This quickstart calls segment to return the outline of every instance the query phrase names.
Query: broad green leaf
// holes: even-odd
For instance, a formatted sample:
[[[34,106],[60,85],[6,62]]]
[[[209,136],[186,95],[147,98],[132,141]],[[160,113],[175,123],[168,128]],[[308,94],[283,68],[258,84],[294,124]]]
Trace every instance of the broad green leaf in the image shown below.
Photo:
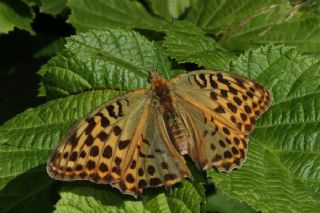
[[[285,4],[275,5],[271,8],[243,21],[241,25],[231,26],[228,32],[224,36],[221,41],[222,45],[229,49],[236,50],[244,50],[249,48],[247,47],[257,47],[261,45],[270,43],[277,44],[283,44],[296,46],[299,51],[306,53],[320,53],[320,15],[299,12],[297,8],[293,8],[287,3]]]
[[[98,0],[94,1],[88,0],[69,0],[67,4],[71,10],[71,15],[68,21],[79,31],[87,31],[91,29],[99,29],[108,27],[135,28],[149,29],[154,30],[158,30],[162,31],[168,28],[169,25],[170,24],[159,18],[155,17],[148,13],[141,3],[136,1],[120,0]]]
[[[154,1],[150,0],[152,1],[148,1],[151,7],[155,14],[156,14],[167,19],[167,20],[176,19],[183,14],[188,7],[190,7],[191,1],[192,0],[162,0]]]
[[[216,33],[221,31],[224,28],[233,24],[234,23],[238,23],[242,20],[255,14],[259,11],[264,10],[268,8],[272,5],[277,4],[283,2],[282,0],[254,0],[256,1],[248,0],[235,1],[233,0],[217,0],[213,1],[209,0],[192,0],[192,5],[190,10],[187,15],[186,20],[190,21],[200,27],[204,30],[208,32],[212,32]]]
[[[196,24],[208,33],[214,34],[220,39],[219,43],[228,49],[236,51],[243,51],[253,47],[257,47],[268,43],[291,45],[296,46],[299,51],[306,53],[320,53],[320,16],[313,14],[300,12],[298,6],[294,7],[287,1],[275,0],[259,0],[255,1],[247,0],[240,1],[226,0],[211,1],[209,0],[194,0],[186,19],[187,20]]]
[[[54,205],[58,198],[58,194],[55,189],[54,179],[53,181],[49,176],[44,175],[45,166],[39,166],[19,176],[8,184],[4,189],[0,191],[0,211],[4,213],[12,212],[14,213],[25,212],[52,212]]]
[[[130,90],[137,88],[142,88],[147,86],[147,71],[152,70],[158,70],[164,77],[169,78],[169,74],[170,64],[165,53],[156,44],[151,42],[137,33],[127,30],[105,29],[107,30],[100,30],[87,32],[67,39],[66,49],[53,58],[44,66],[40,72],[43,77],[43,82],[47,96],[63,96],[81,92],[87,90],[109,88],[113,89]]]
[[[206,66],[209,70],[209,68],[218,69],[227,65],[233,56],[225,50],[211,38],[204,35],[204,33],[197,27],[194,24],[186,22],[181,22],[177,21],[173,26],[172,30],[168,32],[165,38],[164,46],[168,55],[175,59],[180,63],[191,62],[195,63],[201,66]]]
[[[228,197],[219,190],[217,190],[217,191],[214,195],[210,196],[207,198],[207,202],[205,206],[205,211],[208,212],[231,213],[255,213],[257,212],[245,203],[240,201],[236,199],[233,199]]]
[[[31,8],[27,7],[29,6],[23,2],[17,1],[0,1],[0,34],[3,33],[7,33],[14,30],[15,27],[19,29],[25,30],[31,33],[32,34],[34,34],[33,29],[32,31],[31,24],[32,22],[34,17],[34,13],[32,12]]]
[[[104,187],[91,185],[90,187],[80,186],[70,187],[65,187],[60,194],[61,198],[56,206],[56,213],[68,212],[72,213],[75,212],[79,213],[81,212],[85,213],[90,212],[124,212],[128,213],[143,212],[167,213],[168,212],[183,212],[187,213],[200,212],[200,203],[203,202],[203,193],[201,193],[196,189],[197,184],[185,180],[174,186],[173,189],[172,194],[167,194],[163,193],[163,189],[148,189],[144,191],[144,195],[139,199],[135,199],[129,196],[124,196],[117,190],[107,186]],[[202,192],[203,188],[201,188]]]
[[[39,0],[41,1],[40,12],[47,13],[53,15],[57,15],[63,11],[66,7],[66,0]]]
[[[265,212],[317,212],[320,207],[320,135],[320,64],[319,60],[301,56],[292,48],[280,46],[280,47],[267,46],[256,50],[251,50],[231,63],[230,70],[253,79],[266,86],[270,89],[273,95],[273,103],[269,110],[258,121],[257,126],[250,138],[248,157],[242,168],[229,174],[219,173],[210,169],[208,176],[212,178],[219,189],[229,196],[246,202],[255,208]]]

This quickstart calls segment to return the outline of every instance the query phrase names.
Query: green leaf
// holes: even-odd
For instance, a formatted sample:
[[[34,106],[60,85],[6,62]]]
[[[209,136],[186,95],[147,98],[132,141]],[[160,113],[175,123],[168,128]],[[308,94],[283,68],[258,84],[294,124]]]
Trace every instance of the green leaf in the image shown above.
[[[212,39],[209,37],[205,36],[203,32],[197,27],[194,24],[186,22],[182,22],[176,21],[172,29],[165,38],[164,46],[168,55],[175,59],[180,63],[191,62],[195,63],[201,66],[205,65],[207,69],[208,68],[219,69],[226,66],[229,62],[233,56],[225,50]]]
[[[65,212],[121,212],[153,212],[157,213],[174,212],[183,212],[187,213],[200,212],[200,203],[203,202],[203,194],[198,191],[192,182],[185,180],[178,184],[174,187],[171,195],[160,193],[162,191],[156,190],[159,193],[155,193],[150,190],[145,190],[144,195],[141,199],[136,199],[123,195],[114,189],[112,190],[108,187],[99,187],[95,186],[87,187],[83,186],[73,187],[65,187],[60,194],[61,198],[56,206],[56,213]]]
[[[148,13],[141,3],[136,1],[118,0],[99,0],[95,1],[85,0],[70,0],[67,4],[71,9],[71,15],[68,21],[79,31],[87,31],[91,29],[97,29],[114,27],[127,28],[140,28],[145,29],[158,30],[162,31],[168,28],[169,24],[161,19],[155,17]]]
[[[44,166],[40,166],[29,171],[19,176],[7,185],[4,189],[0,191],[0,212],[11,212],[15,213],[24,212],[52,212],[54,204],[58,198],[58,194],[54,187],[54,181],[48,176],[44,175],[45,168]]]
[[[243,167],[229,174],[218,173],[212,170],[208,171],[208,177],[212,177],[219,189],[229,196],[246,202],[255,208],[265,212],[317,212],[320,207],[320,140],[319,136],[320,122],[320,60],[300,56],[293,48],[268,46],[255,50],[251,50],[231,63],[230,69],[240,74],[256,80],[270,89],[273,95],[273,103],[269,110],[258,121],[256,129],[250,137],[248,158]]]
[[[40,12],[47,13],[53,15],[57,15],[63,11],[66,7],[66,0],[39,0],[41,1]]]
[[[230,198],[222,193],[219,189],[215,194],[207,198],[207,202],[205,207],[205,211],[208,212],[230,213],[253,213],[257,212],[245,203],[239,201],[235,199]]]
[[[191,0],[159,0],[157,1],[148,1],[154,13],[168,20],[175,19],[176,19],[183,14],[188,7],[190,7],[191,3]]]
[[[40,72],[43,77],[43,82],[47,96],[63,96],[81,92],[87,90],[109,88],[113,89],[130,90],[147,87],[147,71],[152,70],[156,70],[168,79],[169,77],[170,63],[162,50],[156,44],[151,42],[137,33],[127,30],[106,29],[102,30],[92,31],[72,37],[67,39],[66,49],[53,58],[42,68]]]
[[[31,32],[29,33],[34,34],[33,29],[32,31],[31,24],[32,22],[34,17],[34,13],[32,12],[31,8],[27,7],[29,6],[23,2],[17,1],[11,2],[13,1],[1,1],[0,4],[0,34],[3,33],[7,33],[14,30],[14,27]]]
[[[240,1],[224,0],[215,1],[205,0],[194,0],[191,8],[185,20],[193,22],[202,28],[205,32],[213,33],[221,40],[219,43],[228,49],[235,51],[243,51],[253,47],[271,43],[278,44],[292,45],[296,46],[299,51],[306,53],[320,53],[320,17],[315,14],[299,12],[299,6],[293,7],[288,1],[274,0],[259,0],[255,1],[247,0]]]
[[[229,26],[255,14],[259,11],[266,9],[272,5],[277,4],[283,2],[282,0],[254,0],[256,1],[248,0],[235,1],[233,0],[218,0],[214,1],[208,0],[192,0],[192,5],[190,10],[187,15],[186,20],[190,21],[200,27],[204,30],[208,32],[212,32],[216,33],[221,31],[225,27]]]
[[[274,7],[262,12],[251,18],[249,18],[243,21],[241,26],[238,25],[231,28],[229,32],[224,37],[221,42],[222,45],[229,49],[236,50],[244,50],[250,47],[257,47],[261,45],[270,43],[271,42],[275,44],[283,44],[296,46],[299,51],[306,53],[320,53],[320,16],[313,14],[298,12],[297,8],[292,8],[288,3],[284,4],[274,5]]]

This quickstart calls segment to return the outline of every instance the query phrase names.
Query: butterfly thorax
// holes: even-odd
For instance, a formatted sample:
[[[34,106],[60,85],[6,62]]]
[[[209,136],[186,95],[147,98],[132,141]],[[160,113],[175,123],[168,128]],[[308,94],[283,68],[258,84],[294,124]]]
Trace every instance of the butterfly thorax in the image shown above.
[[[153,93],[157,98],[162,112],[164,121],[168,131],[169,136],[174,145],[179,152],[179,153],[183,155],[188,153],[188,142],[190,137],[185,125],[182,121],[175,109],[174,104],[174,99],[172,95],[172,91],[171,87],[168,82],[164,79],[157,73],[150,71],[150,80],[151,86]]]
[[[160,105],[164,108],[165,111],[172,112],[173,114],[174,108],[173,110],[172,98],[169,87],[168,82],[160,76],[157,72],[153,71],[150,71],[149,74],[149,83],[150,81],[152,91],[154,95],[158,100]]]

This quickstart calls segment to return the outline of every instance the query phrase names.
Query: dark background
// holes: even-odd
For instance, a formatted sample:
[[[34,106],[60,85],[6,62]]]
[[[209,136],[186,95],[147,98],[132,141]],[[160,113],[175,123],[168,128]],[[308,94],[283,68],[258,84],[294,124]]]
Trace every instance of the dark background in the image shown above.
[[[42,14],[35,8],[36,17],[32,25],[33,30],[37,33],[33,37],[29,32],[17,29],[7,34],[0,34],[0,46],[2,51],[0,51],[0,125],[17,114],[23,112],[26,108],[34,107],[46,101],[45,97],[38,97],[38,90],[40,81],[40,77],[37,73],[41,66],[46,63],[49,57],[38,58],[34,57],[35,53],[48,45],[55,40],[62,37],[67,37],[76,33],[72,26],[66,23],[67,15],[60,15],[55,17],[51,15]]]

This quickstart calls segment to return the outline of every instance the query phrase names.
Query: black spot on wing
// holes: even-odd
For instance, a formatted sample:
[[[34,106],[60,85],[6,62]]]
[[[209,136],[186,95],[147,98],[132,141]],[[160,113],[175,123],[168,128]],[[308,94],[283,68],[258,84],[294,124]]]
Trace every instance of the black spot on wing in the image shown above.
[[[220,105],[218,107],[214,109],[215,112],[220,113],[225,113],[225,112],[224,108]]]
[[[97,136],[102,142],[106,142],[104,141],[108,138],[108,134],[106,133],[102,130]]]
[[[96,123],[94,119],[94,117],[92,117],[87,120],[88,125],[85,130],[85,132],[87,135],[90,134],[96,125]]]
[[[227,106],[233,113],[236,113],[237,111],[237,107],[231,103],[229,102],[228,101]]]
[[[116,116],[114,109],[116,108],[112,105],[107,106],[106,108],[108,112],[109,116],[114,118],[117,119],[117,114]]]
[[[118,146],[120,150],[123,150],[124,149],[129,145],[130,141],[131,140],[120,140]]]
[[[229,85],[228,88],[230,93],[234,94],[232,95],[237,95],[238,93],[238,91],[233,87]]]
[[[217,73],[217,77],[219,82],[225,84],[226,85],[230,85],[230,82],[228,80],[224,79],[222,73]]]
[[[196,83],[200,88],[204,88],[205,87],[204,83],[200,81],[200,78],[199,80],[195,74],[194,76],[194,80]]]
[[[223,89],[221,89],[220,92],[220,94],[223,96],[221,97],[228,98],[228,91]]]
[[[113,130],[115,135],[118,136],[121,134],[122,130],[117,124],[116,126],[114,126]]]
[[[118,106],[118,116],[121,117],[125,114],[123,114],[122,104],[118,101],[116,102]]]
[[[106,127],[110,125],[110,122],[108,118],[104,116],[104,114],[100,112],[99,112],[95,115],[98,116],[101,118],[101,125],[102,127]]]
[[[210,74],[209,77],[211,87],[214,89],[218,88],[218,84],[213,80],[213,74]]]
[[[207,85],[207,79],[205,78],[205,74],[202,73],[198,75],[199,77],[203,82],[204,87],[208,86]]]
[[[78,141],[78,139],[76,135],[76,131],[75,134],[74,132],[70,138],[69,139],[70,143],[71,143],[73,149],[76,145],[77,147]]]

